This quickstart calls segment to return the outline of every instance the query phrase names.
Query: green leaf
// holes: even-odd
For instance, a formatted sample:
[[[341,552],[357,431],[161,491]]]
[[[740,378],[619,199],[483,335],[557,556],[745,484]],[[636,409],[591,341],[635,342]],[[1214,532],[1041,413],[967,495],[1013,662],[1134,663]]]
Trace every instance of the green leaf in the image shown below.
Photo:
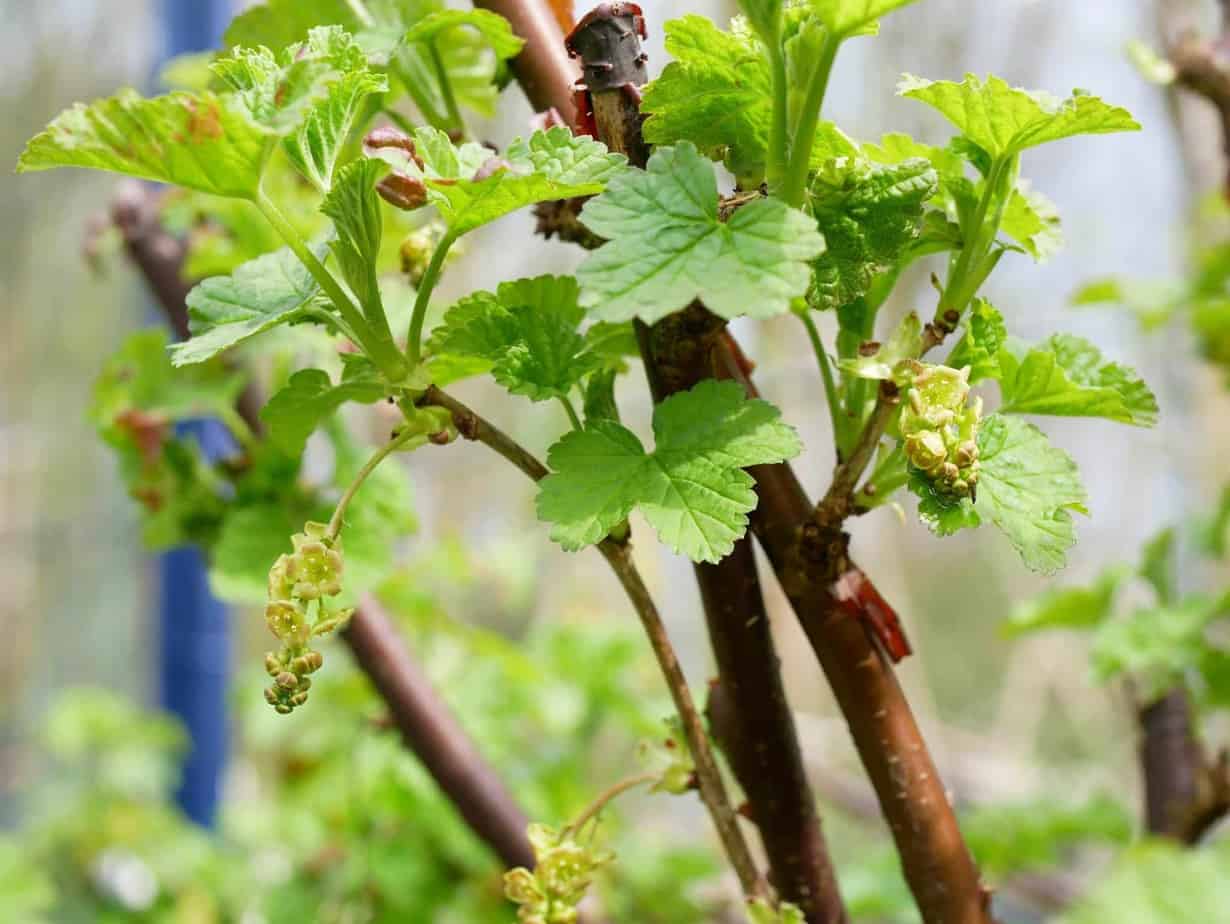
[[[823,165],[811,183],[812,208],[827,247],[815,264],[813,304],[819,308],[836,308],[866,294],[875,276],[893,266],[921,231],[924,203],[934,195],[938,181],[936,173],[927,160],[913,159],[893,165],[878,165],[859,158],[839,158]]]
[[[768,65],[753,38],[722,31],[706,17],[692,14],[665,23],[665,49],[675,59],[643,90],[642,111],[650,116],[643,126],[644,139],[656,145],[671,145],[688,140],[712,158],[722,159],[736,176],[762,172],[771,120],[771,85]]]
[[[308,437],[322,422],[344,404],[352,401],[367,404],[373,403],[386,396],[386,386],[372,370],[345,378],[335,386],[326,372],[318,369],[305,369],[294,373],[287,382],[267,403],[261,411],[261,418],[267,425],[270,441],[288,456],[297,457],[303,452]]]
[[[1074,847],[1090,843],[1125,845],[1130,841],[1133,831],[1133,819],[1122,804],[1109,796],[1102,795],[1074,804],[1051,798],[979,808],[961,818],[961,828],[981,870],[994,879],[1000,880],[1012,874],[1054,867],[1062,864]]]
[[[177,367],[200,363],[256,335],[280,325],[304,320],[313,315],[312,303],[318,292],[318,285],[290,249],[284,248],[243,264],[231,275],[205,279],[191,290],[187,298],[191,338],[172,347],[172,360]]]
[[[917,359],[921,348],[922,324],[916,312],[910,312],[896,327],[890,339],[869,355],[860,355],[855,359],[844,359],[839,362],[842,370],[857,377],[875,380],[894,380],[900,385],[907,384],[902,377],[906,370],[904,366],[908,361]]]
[[[1075,292],[1070,303],[1078,307],[1112,304],[1121,305],[1131,312],[1145,330],[1152,330],[1164,325],[1183,305],[1189,293],[1184,285],[1171,282],[1152,282],[1128,281],[1113,277],[1091,281]]]
[[[284,145],[290,160],[297,170],[322,193],[328,193],[332,186],[334,172],[346,142],[363,114],[368,96],[388,91],[387,81],[380,75],[362,69],[348,73],[331,85],[326,98],[313,107],[295,132],[284,140]]]
[[[238,46],[282,48],[304,39],[311,28],[323,25],[340,25],[353,32],[357,26],[352,4],[344,0],[267,0],[249,7],[233,19],[223,35],[223,45],[228,48]]]
[[[1015,417],[995,414],[983,421],[978,436],[981,470],[974,509],[982,519],[990,519],[1008,538],[1029,568],[1049,575],[1065,565],[1065,553],[1076,541],[1070,510],[1084,512],[1086,497],[1076,464],[1064,451],[1050,445],[1043,433],[1032,425]]]
[[[1201,921],[1216,922],[1230,905],[1230,852],[1223,843],[1199,850],[1155,840],[1133,846],[1118,858],[1113,870],[1059,919],[1058,924],[1188,924]]]
[[[1100,417],[1137,426],[1153,426],[1157,419],[1158,403],[1148,387],[1132,369],[1118,363],[1105,361],[1097,347],[1082,338],[1071,335],[1057,334],[1048,339],[1043,346],[1033,348],[1021,358],[1008,349],[1001,349],[998,358],[1004,402],[1000,410],[1006,413],[1023,413],[1068,416]]]
[[[1142,699],[1148,701],[1160,696],[1181,679],[1186,671],[1196,668],[1212,648],[1206,634],[1211,624],[1226,613],[1230,600],[1193,595],[1173,604],[1139,609],[1125,619],[1107,621],[1100,626],[1093,640],[1091,655],[1095,676],[1103,682],[1125,675],[1130,675]]]
[[[375,184],[388,169],[387,164],[379,160],[361,158],[346,165],[338,174],[337,182],[321,204],[321,211],[333,221],[338,237],[329,247],[337,260],[347,284],[358,298],[367,317],[377,319],[377,329],[387,328],[387,321],[382,320],[383,308],[376,270],[376,262],[380,249],[383,230],[383,219]]]
[[[908,489],[919,498],[918,513],[920,520],[935,534],[942,537],[952,535],[963,529],[979,527],[982,521],[969,498],[957,498],[950,494],[940,493],[932,480],[916,470],[909,473]]]
[[[1121,565],[1105,569],[1090,586],[1057,587],[1049,589],[1015,607],[1004,626],[1005,633],[1012,637],[1050,629],[1066,629],[1081,630],[1095,628],[1111,617],[1118,590],[1131,575],[1131,571]]]
[[[972,367],[969,379],[971,384],[989,378],[999,379],[1001,374],[998,356],[1007,339],[1006,328],[1001,313],[985,299],[976,298],[967,315],[964,335],[954,348],[945,364],[954,368]]]
[[[738,384],[706,380],[691,390],[674,395],[655,408],[653,424],[657,445],[649,454],[632,432],[612,421],[599,420],[569,434],[551,448],[548,461],[554,473],[543,480],[538,500],[539,519],[553,523],[552,538],[571,551],[599,541],[639,507],[665,544],[696,561],[716,562],[728,554],[747,527],[747,514],[757,504],[751,476],[742,470],[748,466],[782,461],[797,454],[801,448],[795,431],[780,421],[779,411],[765,401],[748,399]]]
[[[817,16],[834,35],[845,38],[861,35],[877,34],[879,26],[879,18],[914,1],[915,0],[811,0],[811,5]]]
[[[1019,244],[1036,262],[1043,263],[1062,248],[1064,242],[1058,209],[1050,199],[1040,193],[1033,192],[1023,180],[1010,196],[1001,220],[1000,229]]]
[[[1178,595],[1177,555],[1175,550],[1176,532],[1172,527],[1161,531],[1149,540],[1142,550],[1142,556],[1138,572],[1153,588],[1160,603],[1171,603]]]
[[[195,94],[181,92],[147,99],[128,89],[111,97],[86,105],[78,104],[62,113],[41,133],[32,138],[17,164],[18,173],[72,166],[103,170],[166,183],[220,196],[253,199],[273,140],[266,129],[257,123],[237,99],[207,93]]]
[[[624,169],[625,157],[609,153],[603,144],[585,136],[575,136],[561,125],[535,133],[528,139],[515,139],[509,146],[503,159],[494,158],[489,150],[472,142],[455,147],[444,133],[430,128],[421,128],[414,134],[417,150],[425,165],[421,168],[402,152],[381,148],[376,155],[393,163],[396,169],[424,180],[430,199],[449,226],[450,234],[460,235],[528,205],[543,201],[593,195],[602,191],[607,181]],[[490,161],[489,170],[479,172]]]
[[[108,360],[96,384],[90,412],[91,419],[105,431],[135,412],[143,418],[142,425],[153,426],[188,419],[231,413],[244,384],[243,377],[215,363],[190,369],[174,369],[167,351],[168,335],[162,329],[139,331],[128,338],[117,353]]]
[[[618,373],[616,369],[608,367],[597,371],[591,374],[585,384],[583,409],[584,419],[587,424],[602,420],[620,422],[620,416],[614,392],[615,384]]]
[[[688,15],[665,23],[666,48],[673,58],[659,77],[644,88],[641,110],[649,116],[642,129],[646,140],[659,146],[691,142],[710,159],[721,160],[749,189],[763,178],[772,113],[770,65],[755,37],[746,31],[724,32],[704,16]],[[800,105],[806,78],[814,61],[814,33],[802,29],[786,40],[787,63],[792,73],[790,104]],[[858,147],[830,122],[819,123],[811,154],[813,168],[832,157],[856,155]]]
[[[782,24],[783,0],[739,0],[739,7],[750,25],[767,45],[779,42]]]
[[[1197,543],[1202,552],[1211,558],[1218,559],[1225,557],[1227,549],[1226,535],[1230,522],[1230,485],[1226,485],[1221,491],[1218,502],[1210,517],[1198,519],[1196,534]]]
[[[927,103],[942,113],[970,140],[996,159],[1015,154],[1032,147],[1071,136],[1140,130],[1140,126],[1125,109],[1110,105],[1084,91],[1076,91],[1065,101],[1046,94],[1015,88],[992,74],[984,80],[968,73],[963,82],[932,81],[906,74],[898,87],[899,94]]]
[[[581,302],[595,317],[606,320],[640,319],[650,323],[701,298],[714,313],[729,319],[741,315],[768,317],[788,310],[791,299],[805,293],[809,275],[807,263],[823,252],[824,242],[812,218],[773,199],[759,199],[737,209],[727,222],[719,220],[715,168],[688,142],[669,148],[659,148],[649,160],[647,171],[630,170],[611,181],[605,193],[587,202],[581,216],[588,228],[609,241],[588,257],[576,273],[582,289]]]
[[[536,401],[565,397],[589,374],[609,363],[605,356],[595,353],[577,328],[585,315],[577,302],[577,283],[570,277],[545,276],[500,284],[496,294],[476,293],[455,304],[445,315],[443,324],[433,332],[430,347],[433,353],[466,356],[488,361],[496,380],[512,393],[525,395]]]
[[[478,9],[466,10],[445,9],[430,14],[417,21],[405,34],[403,40],[410,44],[422,43],[428,45],[436,44],[443,47],[454,40],[453,31],[459,28],[475,31],[501,60],[516,57],[524,45],[524,41],[514,34],[507,20],[493,12]]]

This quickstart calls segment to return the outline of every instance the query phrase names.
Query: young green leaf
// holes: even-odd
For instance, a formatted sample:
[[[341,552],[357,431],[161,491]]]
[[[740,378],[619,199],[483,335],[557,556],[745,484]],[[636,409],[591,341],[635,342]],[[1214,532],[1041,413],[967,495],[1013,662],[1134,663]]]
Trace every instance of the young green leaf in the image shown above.
[[[1095,628],[1111,617],[1118,591],[1131,575],[1131,570],[1123,566],[1113,566],[1105,570],[1088,586],[1057,587],[1048,589],[1016,606],[1003,626],[1005,634],[1012,637],[1052,629],[1082,630]]]
[[[551,448],[548,461],[554,473],[543,480],[538,500],[539,519],[553,523],[552,538],[571,551],[599,541],[639,507],[665,544],[697,561],[715,562],[728,554],[747,527],[747,514],[756,504],[752,478],[743,470],[747,466],[781,461],[797,454],[801,448],[794,430],[781,422],[778,410],[763,400],[749,400],[736,383],[707,380],[689,391],[677,394],[656,407],[654,414],[655,449],[648,453],[633,433],[612,420],[599,420],[569,434]]]
[[[386,395],[386,388],[373,369],[368,368],[358,374],[346,376],[335,386],[326,372],[318,369],[305,369],[294,373],[283,387],[273,395],[261,411],[261,417],[267,427],[270,440],[287,455],[297,458],[303,451],[308,437],[327,418],[343,405],[351,401],[368,404],[379,400]]]
[[[1153,426],[1156,422],[1158,409],[1156,400],[1147,386],[1132,369],[1117,363],[1105,361],[1100,351],[1088,341],[1072,335],[1057,334],[1020,357],[1007,348],[1001,350],[998,357],[1004,413],[1019,413],[1098,417],[1139,426]]]
[[[764,172],[772,113],[772,96],[769,64],[755,37],[745,30],[723,31],[704,16],[689,15],[666,22],[666,48],[674,59],[644,90],[641,110],[649,116],[643,128],[646,140],[661,146],[690,141],[710,159],[721,160],[749,188],[760,182]],[[858,147],[830,122],[820,122],[811,151],[813,168],[834,157],[855,155]],[[786,40],[787,63],[794,73],[789,94],[792,106],[802,102],[804,77],[814,60],[814,50],[800,43],[812,35],[800,32]]]
[[[284,145],[291,163],[321,194],[330,192],[334,172],[346,142],[364,111],[364,106],[369,96],[388,91],[388,83],[382,75],[360,69],[347,73],[330,86],[326,97],[309,110],[296,131],[285,139]]]
[[[329,318],[324,309],[314,309],[313,303],[320,289],[309,272],[289,249],[285,248],[244,263],[231,275],[205,279],[191,290],[187,298],[191,339],[174,345],[171,349],[174,365],[181,366],[202,362],[250,338],[279,325],[301,321],[314,316]]]
[[[889,340],[873,351],[855,358],[841,360],[840,365],[843,370],[857,377],[876,380],[894,380],[900,385],[908,384],[902,376],[906,371],[905,365],[908,361],[917,359],[921,348],[922,325],[917,313],[911,312],[898,324]]]
[[[1176,572],[1177,559],[1175,550],[1176,532],[1172,527],[1162,530],[1150,539],[1143,548],[1138,573],[1154,589],[1158,602],[1163,604],[1172,602],[1178,595],[1178,576]]]
[[[921,232],[924,203],[934,195],[938,183],[937,174],[928,161],[914,158],[895,165],[877,165],[859,158],[839,158],[822,166],[811,183],[812,209],[828,246],[814,265],[815,275],[812,303],[819,308],[836,308],[864,295],[877,275],[892,266]]]
[[[274,139],[266,128],[257,123],[239,99],[207,93],[177,93],[146,99],[130,89],[111,97],[86,105],[78,104],[62,113],[42,132],[32,139],[18,161],[18,173],[72,166],[108,171],[168,183],[211,194],[248,199],[254,198]]]
[[[1104,682],[1125,675],[1130,675],[1143,701],[1147,702],[1162,695],[1183,677],[1184,673],[1200,665],[1210,650],[1219,650],[1207,638],[1208,628],[1216,620],[1227,615],[1227,598],[1211,598],[1197,595],[1185,598],[1172,604],[1138,610],[1126,619],[1110,620],[1101,625],[1094,637],[1091,654],[1095,677]]]
[[[835,36],[843,39],[860,35],[872,35],[878,32],[879,18],[914,1],[915,0],[810,0],[816,15]]]
[[[236,46],[282,48],[303,40],[311,28],[324,25],[339,25],[352,32],[357,30],[358,24],[352,4],[344,0],[266,0],[248,7],[231,21],[223,36],[223,46],[230,49]]]
[[[1216,921],[1230,905],[1230,878],[1225,874],[1230,862],[1230,850],[1223,844],[1197,849],[1161,841],[1137,844],[1119,856],[1112,871],[1058,919],[1057,924],[1186,924],[1199,921]]]
[[[588,375],[607,364],[607,358],[593,352],[578,328],[585,314],[578,304],[577,283],[570,277],[545,276],[500,284],[496,294],[475,292],[448,310],[442,325],[433,332],[429,349],[434,353],[473,357],[489,362],[496,381],[515,394],[525,395],[536,401],[566,397]]]
[[[375,267],[383,232],[383,220],[374,183],[388,170],[387,164],[378,160],[361,158],[346,165],[339,173],[336,184],[322,202],[321,211],[333,221],[338,236],[329,246],[337,260],[345,280],[370,318],[384,315]]]
[[[1001,230],[1019,244],[1036,262],[1043,263],[1062,248],[1064,241],[1058,209],[1052,201],[1042,194],[1031,190],[1025,181],[1021,181],[1007,203],[1000,225]]]
[[[1006,535],[1029,569],[1047,574],[1056,572],[1066,564],[1065,553],[1076,541],[1070,511],[1084,512],[1085,492],[1075,463],[1065,452],[1050,445],[1042,431],[1016,417],[995,414],[982,421],[977,440],[981,473],[976,488],[976,501],[939,493],[927,480],[915,472],[908,485],[920,497],[919,516],[937,535],[948,535],[990,520]]]
[[[643,127],[645,139],[658,146],[690,141],[711,158],[722,159],[736,176],[763,173],[771,118],[771,84],[768,66],[754,38],[722,31],[706,17],[692,14],[665,23],[666,49],[674,59],[643,91],[642,111],[650,115]]]
[[[980,517],[991,520],[1009,539],[1029,569],[1049,574],[1065,566],[1065,552],[1076,542],[1070,511],[1084,512],[1086,494],[1075,462],[1063,451],[1050,445],[1043,433],[1032,425],[1012,416],[996,414],[984,420],[978,438],[981,467],[975,509]]]
[[[1001,374],[998,356],[1007,339],[1007,332],[1001,313],[985,299],[977,298],[971,306],[965,324],[965,332],[946,361],[946,365],[955,368],[971,367],[970,384],[989,378],[999,379]]]
[[[139,331],[129,337],[118,352],[108,360],[96,384],[90,417],[104,432],[115,425],[138,437],[132,426],[154,427],[192,418],[230,414],[244,383],[243,377],[216,364],[189,369],[174,369],[167,351],[168,336],[162,329]]]
[[[1108,104],[1084,91],[1076,91],[1066,100],[1013,87],[992,74],[984,80],[972,74],[967,74],[963,82],[933,81],[906,74],[898,87],[899,94],[925,102],[940,111],[970,140],[996,159],[1012,155],[1041,144],[1081,134],[1095,134],[1139,130],[1140,126],[1125,109]]]
[[[477,33],[500,59],[514,58],[521,50],[525,42],[513,33],[511,26],[502,16],[486,10],[477,9],[467,10],[443,9],[431,13],[414,23],[402,38],[407,44],[444,45],[453,40],[452,32],[457,29],[470,29]]]
[[[715,169],[689,142],[658,149],[649,160],[647,171],[629,171],[613,179],[604,193],[586,203],[581,220],[595,233],[608,239],[608,243],[591,254],[576,273],[582,289],[581,301],[595,317],[606,320],[640,319],[651,323],[700,297],[713,312],[728,319],[741,315],[767,317],[788,310],[791,299],[803,294],[810,279],[807,264],[825,249],[813,218],[774,199],[759,199],[741,207],[725,223],[719,219]]]
[[[430,128],[419,128],[414,137],[417,153],[424,165],[420,167],[404,150],[380,148],[372,153],[392,163],[397,170],[424,180],[430,199],[447,223],[450,235],[460,235],[528,205],[543,201],[593,195],[602,191],[606,183],[624,168],[625,157],[609,153],[603,144],[587,137],[575,135],[559,125],[544,132],[536,132],[528,139],[514,139],[503,158],[495,158],[489,150],[471,142],[455,147],[444,133]]]

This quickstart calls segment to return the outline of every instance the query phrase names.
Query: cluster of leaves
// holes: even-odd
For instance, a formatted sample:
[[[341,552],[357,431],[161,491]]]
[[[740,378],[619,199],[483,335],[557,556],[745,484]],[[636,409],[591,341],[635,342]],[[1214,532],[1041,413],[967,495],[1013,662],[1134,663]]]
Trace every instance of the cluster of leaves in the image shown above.
[[[1017,607],[1004,627],[1012,636],[1057,629],[1091,633],[1091,660],[1094,677],[1102,683],[1127,678],[1144,702],[1153,701],[1178,685],[1190,688],[1205,707],[1230,707],[1230,646],[1226,630],[1230,627],[1230,596],[1180,592],[1175,564],[1179,535],[1174,528],[1163,530],[1145,546],[1140,562],[1134,567],[1118,564],[1107,567],[1087,585],[1053,588]],[[1223,503],[1213,517],[1201,526],[1194,542],[1213,561],[1223,560],[1227,505]],[[1123,590],[1134,580],[1142,581],[1152,591],[1153,603],[1123,613],[1119,603]]]

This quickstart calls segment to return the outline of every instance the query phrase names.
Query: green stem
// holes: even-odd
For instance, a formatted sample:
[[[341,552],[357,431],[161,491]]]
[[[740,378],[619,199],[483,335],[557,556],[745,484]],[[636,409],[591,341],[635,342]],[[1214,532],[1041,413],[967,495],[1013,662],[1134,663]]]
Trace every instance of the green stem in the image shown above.
[[[407,357],[412,368],[417,367],[421,359],[421,345],[422,333],[430,297],[439,280],[443,264],[448,251],[456,239],[450,229],[439,242],[418,286],[407,338]]]
[[[889,501],[894,492],[908,482],[909,476],[903,448],[899,445],[881,459],[854,498],[855,508],[868,510],[873,509]]]
[[[937,310],[937,316],[942,316],[944,312],[951,310],[961,313],[976,292],[976,285],[972,291],[969,285],[971,268],[981,263],[998,233],[998,229],[1007,200],[1007,195],[1000,196],[1000,189],[1006,177],[1014,171],[1016,159],[1015,155],[996,159],[989,173],[975,212],[970,233],[970,239],[966,241],[956,262],[950,271],[944,293]],[[993,203],[997,205],[993,220],[988,221]]]
[[[415,438],[426,441],[426,437],[420,430],[407,424],[396,437],[376,451],[358,472],[340,499],[328,524],[327,537],[332,541],[336,540],[341,530],[346,510],[364,481],[379,465],[386,457]]]
[[[828,355],[817,326],[810,315],[810,310],[797,314],[806,329],[817,359],[824,386],[836,446],[840,457],[841,448],[844,444],[845,418],[841,412],[838,392]]]
[[[258,441],[250,426],[231,404],[218,410],[218,415],[222,423],[231,433],[240,446],[250,455],[254,453],[258,445]]]
[[[655,782],[659,779],[659,774],[645,773],[620,781],[601,793],[578,817],[560,832],[560,839],[562,840],[573,834],[579,834],[585,825],[594,818],[613,800],[624,793],[640,786]]]
[[[257,207],[289,248],[303,264],[332,302],[358,340],[359,345],[370,353],[371,332],[362,313],[339,283],[309,248],[296,230],[261,189],[254,201]]]
[[[766,42],[766,49],[769,57],[772,82],[773,103],[772,118],[768,143],[768,155],[766,169],[766,179],[770,189],[777,189],[784,180],[789,155],[788,120],[788,92],[785,56],[779,39],[771,43]]]
[[[441,55],[434,38],[428,42],[430,57],[438,78],[449,118],[455,128],[461,131],[463,135],[467,134],[465,122],[458,105],[455,94]]]
[[[566,412],[572,426],[574,430],[582,430],[583,428],[581,421],[570,398],[565,395],[560,395],[559,400]]]
[[[820,114],[832,69],[841,39],[832,35],[826,35],[810,81],[798,124],[795,128],[791,142],[787,171],[779,197],[789,205],[796,208],[803,206],[810,165],[810,158]]]

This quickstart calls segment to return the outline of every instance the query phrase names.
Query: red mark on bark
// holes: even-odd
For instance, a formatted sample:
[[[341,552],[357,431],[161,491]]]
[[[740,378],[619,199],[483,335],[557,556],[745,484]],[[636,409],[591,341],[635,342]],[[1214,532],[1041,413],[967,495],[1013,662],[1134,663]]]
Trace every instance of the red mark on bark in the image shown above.
[[[845,572],[834,582],[833,592],[842,610],[847,614],[860,620],[866,629],[878,639],[893,662],[897,663],[913,653],[897,614],[862,571],[855,567]]]

